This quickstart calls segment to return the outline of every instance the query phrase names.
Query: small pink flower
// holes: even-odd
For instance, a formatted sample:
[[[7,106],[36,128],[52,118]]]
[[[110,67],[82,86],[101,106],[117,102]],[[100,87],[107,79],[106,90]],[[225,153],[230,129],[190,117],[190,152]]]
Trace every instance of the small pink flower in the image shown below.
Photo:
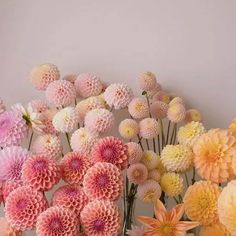
[[[178,123],[184,121],[186,115],[186,111],[185,107],[181,104],[179,103],[177,103],[173,105],[169,107],[169,108],[167,112],[167,117],[170,121],[174,123]]]
[[[133,164],[139,162],[142,158],[143,153],[142,149],[140,145],[134,142],[129,142],[128,144],[127,142],[128,152],[129,160],[129,164]]]
[[[59,132],[55,129],[52,122],[53,118],[57,112],[57,110],[51,109],[49,110],[47,110],[42,113],[41,117],[41,121],[43,125],[42,132],[44,134],[58,135]]]
[[[128,110],[130,115],[134,118],[136,119],[140,119],[145,118],[149,116],[149,110],[147,100],[144,98],[143,98],[136,97],[132,99],[128,106]]]
[[[10,226],[6,219],[2,217],[0,217],[0,235],[3,236],[22,236],[22,233],[20,231],[16,231],[11,227]]]
[[[8,196],[11,192],[19,187],[23,186],[23,184],[21,180],[8,180],[10,181],[6,181],[3,185],[3,198],[5,202]]]
[[[148,71],[143,73],[138,77],[139,83],[140,88],[144,91],[149,91],[155,88],[156,84],[157,84],[156,77],[153,73]]]
[[[140,163],[136,163],[131,165],[130,165],[128,169],[127,170],[127,176],[130,182],[137,184],[140,184],[147,180],[148,176],[148,170],[144,164]]]
[[[167,116],[168,106],[165,102],[159,101],[155,101],[155,102],[151,104],[150,108],[152,116],[152,117],[160,119],[164,119]]]
[[[167,104],[169,104],[169,103],[171,100],[171,95],[164,91],[160,91],[156,93],[153,97],[153,101],[161,101]]]
[[[39,99],[35,99],[35,100],[30,101],[28,105],[28,107],[31,107],[33,111],[33,112],[40,113],[44,112],[49,109],[49,107],[47,103],[46,102]]]
[[[159,133],[159,125],[157,121],[153,118],[146,118],[142,120],[141,120],[139,124],[140,130],[140,136],[143,138],[147,139],[151,139],[157,137],[157,136]]]

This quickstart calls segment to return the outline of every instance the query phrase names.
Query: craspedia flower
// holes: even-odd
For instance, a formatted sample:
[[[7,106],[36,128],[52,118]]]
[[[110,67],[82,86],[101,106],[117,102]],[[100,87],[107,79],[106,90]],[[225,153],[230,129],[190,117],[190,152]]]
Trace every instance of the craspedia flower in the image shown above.
[[[183,200],[185,205],[185,211],[189,219],[200,222],[200,224],[204,225],[208,225],[216,223],[218,221],[217,202],[221,191],[220,187],[216,184],[212,183],[208,181],[198,181],[188,188],[186,192]]]
[[[16,146],[12,146],[4,149],[0,151],[0,180],[2,181],[15,180],[19,180],[21,179],[22,167],[23,164],[30,156],[29,152],[25,149],[21,147]]]
[[[145,118],[139,122],[140,132],[140,136],[143,138],[148,139],[152,139],[156,137],[159,133],[159,125],[157,121],[153,118]]]
[[[33,112],[40,113],[44,112],[49,109],[49,107],[47,103],[46,102],[39,99],[34,99],[36,100],[33,100],[28,103],[28,107],[31,107],[33,111]]]
[[[147,100],[144,98],[140,98],[136,97],[131,100],[131,101],[128,105],[128,111],[131,116],[136,119],[141,119],[145,118],[149,116],[149,110]]]
[[[221,129],[212,129],[198,138],[193,147],[194,157],[194,161],[195,167],[198,173],[201,177],[216,183],[222,183],[227,181],[231,179],[235,176],[234,172],[232,168],[232,160],[236,153],[236,138],[232,135],[230,131],[225,130]]]
[[[53,118],[58,111],[53,109],[48,110],[44,111],[41,115],[41,121],[43,126],[42,130],[42,134],[46,134],[57,135],[59,133],[54,127],[52,122]]]
[[[169,145],[165,146],[161,153],[161,160],[164,166],[167,170],[167,171],[176,172],[184,172],[186,171],[192,166],[193,162],[193,153],[190,147],[185,146],[180,144],[176,145]]]
[[[150,110],[153,118],[162,119],[163,119],[167,116],[168,106],[167,104],[161,101],[157,101],[153,102],[150,106]]]
[[[141,147],[138,143],[132,142],[128,142],[130,143],[126,143],[126,144],[128,148],[128,152],[129,164],[133,164],[139,162],[141,159],[143,155],[143,152]]]
[[[32,84],[33,84],[36,89],[41,90],[46,90],[46,89],[50,83],[56,80],[59,80],[60,76],[60,73],[56,65],[50,64],[40,64],[33,68],[30,75]]]
[[[181,104],[177,103],[178,104],[175,104],[169,107],[167,113],[167,117],[170,121],[174,123],[178,123],[184,121],[186,115],[186,111],[185,107]]]
[[[0,97],[0,114],[4,112],[5,112],[6,108],[4,103],[2,99]]]
[[[161,195],[161,188],[158,182],[157,182],[153,180],[147,180],[142,184],[138,185],[137,191],[137,195],[138,199],[139,199],[144,202],[149,203],[155,203],[157,199],[159,199]]]
[[[162,191],[164,191],[166,194],[167,195],[171,197],[177,196],[182,193],[182,192],[184,188],[183,182],[183,178],[178,174],[168,172],[170,173],[164,173],[161,177],[160,183]]]
[[[128,162],[128,147],[118,138],[112,136],[108,136],[99,140],[97,143],[96,142],[93,148],[92,147],[91,155],[93,162],[106,162],[111,163],[117,166],[118,168],[123,169],[127,166]]]
[[[5,147],[14,145],[18,145],[22,142],[26,135],[28,129],[25,121],[22,116],[20,112],[16,111],[6,111],[1,114],[0,115],[0,147]]]
[[[219,236],[231,236],[230,232],[228,231],[224,225],[220,223],[217,223],[212,225],[206,226],[202,226],[200,231],[199,236],[212,236],[210,235]]]
[[[36,228],[36,232],[37,236],[44,236],[48,235],[53,236],[65,236],[63,235],[71,236],[75,236],[78,234],[77,229],[78,221],[76,215],[71,211],[65,208],[58,206],[54,206],[47,209],[47,210],[40,214],[37,220]]]
[[[190,109],[186,111],[185,122],[187,123],[192,121],[201,122],[202,120],[202,116],[200,112],[201,111],[199,111],[196,109]]]
[[[22,179],[24,183],[39,191],[46,191],[50,190],[53,186],[59,182],[60,178],[60,169],[59,167],[54,160],[49,157],[40,155],[35,155],[26,160],[23,165],[22,170]]]
[[[169,104],[170,100],[171,102],[171,97],[167,92],[163,91],[160,91],[156,93],[153,97],[153,101],[161,101],[167,104]]]
[[[160,171],[156,170],[158,169],[152,169],[154,170],[150,170],[148,173],[148,179],[152,179],[158,182],[159,182],[161,178],[161,174]]]
[[[85,98],[92,96],[96,96],[100,94],[102,92],[103,86],[102,81],[96,76],[88,73],[85,73],[78,75],[74,83],[77,93],[80,97]]]
[[[114,165],[110,163],[100,162],[99,162],[95,164],[95,165],[88,169],[84,177],[83,184],[83,188],[85,193],[90,199],[109,200],[117,200],[119,197],[122,191],[123,185],[122,178],[122,174],[120,170]]]
[[[52,122],[55,129],[63,133],[70,132],[74,130],[78,123],[78,115],[74,107],[66,107],[57,112],[55,116],[54,115],[53,120]]]
[[[229,130],[234,134],[232,135],[236,135],[236,119],[234,119],[229,126]]]
[[[119,132],[121,136],[122,137],[126,139],[130,139],[134,138],[138,135],[139,131],[139,126],[137,122],[135,120],[131,119],[126,119],[122,121],[121,122],[119,126]]]
[[[76,91],[74,85],[68,81],[64,80],[58,80],[49,84],[46,90],[46,97],[48,101],[48,102],[57,107],[65,106],[69,105],[74,102],[74,101],[76,97]]]
[[[177,135],[178,142],[181,144],[186,145],[190,147],[193,147],[194,144],[197,139],[204,133],[205,133],[205,129],[202,123],[193,121],[186,124],[186,125],[179,128]]]
[[[146,166],[144,164],[140,163],[135,163],[131,165],[130,165],[128,169],[127,170],[127,176],[130,182],[136,184],[140,184],[147,180],[148,176],[148,170]]]
[[[145,150],[143,153],[143,155],[141,161],[147,168],[148,170],[152,170],[156,168],[157,167],[158,159],[159,161],[159,156],[153,151],[149,150]]]
[[[139,75],[138,79],[140,88],[141,88],[141,90],[145,91],[149,91],[155,88],[157,83],[155,74],[152,73],[152,72],[146,71],[148,72],[145,72]]]
[[[86,128],[80,128],[74,132],[71,137],[70,142],[73,151],[81,152],[80,153],[87,156],[90,154],[92,148],[96,142],[97,140],[97,136],[98,135],[94,134]]]
[[[3,197],[3,199],[5,202],[8,196],[11,192],[19,187],[23,186],[23,182],[20,180],[8,180],[10,181],[6,181],[3,185],[2,191]]]
[[[109,111],[106,109],[95,109],[90,111],[86,114],[84,122],[85,126],[85,127],[94,132],[101,133],[103,133],[111,129],[114,123],[114,118],[115,120],[113,113]]]
[[[88,198],[81,187],[80,186],[72,185],[66,185],[57,189],[54,193],[52,199],[52,205],[55,206],[59,206],[71,210],[77,217],[79,221],[81,211],[88,202],[89,200]]]
[[[131,89],[125,84],[115,83],[110,85],[106,88],[106,89],[103,95],[104,98],[107,104],[115,109],[121,109],[127,107],[133,97],[133,93]]]
[[[92,165],[91,161],[85,156],[78,152],[68,152],[63,158],[60,163],[62,179],[66,182],[70,184],[77,184],[81,183],[83,179],[85,174],[87,171]]]
[[[175,97],[170,101],[169,106],[171,106],[177,104],[182,104],[184,107],[185,105],[183,98],[179,97]]]
[[[59,137],[54,135],[46,134],[45,135],[37,136],[37,138],[33,141],[32,148],[33,149],[31,149],[34,154],[44,155],[54,159],[59,159],[62,155],[62,145]]]
[[[224,225],[231,234],[234,235],[236,234],[236,224],[235,220],[236,214],[235,204],[236,198],[236,181],[234,180],[230,182],[229,182],[227,186],[224,188],[219,197],[218,202],[218,210],[219,218],[220,222]]]
[[[120,226],[120,215],[118,207],[115,203],[107,200],[94,200],[86,205],[82,211],[81,214],[81,219],[84,230],[87,235],[96,236],[116,236],[118,233]]]
[[[5,209],[5,214],[6,218],[10,225],[12,227],[17,230],[23,231],[27,230],[31,230],[35,228],[37,218],[40,213],[47,209],[48,205],[47,201],[43,194],[42,193],[35,190],[28,186],[23,186],[16,189],[10,193],[6,200]]]

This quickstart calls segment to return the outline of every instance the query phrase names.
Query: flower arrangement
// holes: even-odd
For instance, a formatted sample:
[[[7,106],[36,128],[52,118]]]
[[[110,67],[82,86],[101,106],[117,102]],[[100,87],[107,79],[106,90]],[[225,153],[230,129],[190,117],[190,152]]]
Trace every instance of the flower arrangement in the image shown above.
[[[58,67],[52,64],[44,64],[34,67],[30,75],[31,81],[35,88],[45,92],[46,102],[41,100],[32,100],[25,106],[17,103],[8,109],[0,98],[0,202],[4,207],[5,216],[0,219],[0,234],[4,236],[9,235],[23,235],[25,231],[34,230],[38,236],[115,236],[119,235],[142,236],[174,236],[195,235],[205,236],[214,235],[224,236],[236,235],[235,211],[236,192],[236,120],[232,121],[228,128],[206,130],[202,122],[201,113],[195,109],[188,109],[183,98],[166,91],[152,72],[144,72],[137,79],[142,94],[136,97],[130,87],[122,83],[107,84],[98,77],[88,73],[66,75],[62,79]],[[137,201],[153,205],[154,210],[147,216],[136,216],[135,207]],[[126,118],[115,128],[116,110],[126,113]],[[117,131],[117,138],[109,133],[112,129]],[[52,198],[45,195],[50,190]],[[22,145],[28,138],[28,146]],[[169,209],[174,202],[174,207]]]

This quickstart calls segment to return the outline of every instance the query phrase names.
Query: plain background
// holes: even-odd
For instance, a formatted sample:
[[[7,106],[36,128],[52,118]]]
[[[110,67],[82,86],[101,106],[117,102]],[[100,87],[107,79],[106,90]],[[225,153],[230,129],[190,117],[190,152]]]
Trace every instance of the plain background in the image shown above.
[[[206,127],[227,127],[229,123],[236,115],[235,101],[236,97],[236,46],[236,0],[230,0],[98,0],[42,0],[38,1],[26,0],[0,0],[0,95],[9,105],[18,101],[26,102],[35,97],[43,97],[43,93],[36,91],[29,82],[29,73],[33,66],[47,62],[56,64],[63,75],[70,73],[89,72],[99,75],[103,79],[110,82],[123,81],[130,85],[137,91],[136,77],[141,71],[150,70],[157,74],[159,82],[168,90],[173,91],[182,96],[188,101],[189,106],[201,109]]]

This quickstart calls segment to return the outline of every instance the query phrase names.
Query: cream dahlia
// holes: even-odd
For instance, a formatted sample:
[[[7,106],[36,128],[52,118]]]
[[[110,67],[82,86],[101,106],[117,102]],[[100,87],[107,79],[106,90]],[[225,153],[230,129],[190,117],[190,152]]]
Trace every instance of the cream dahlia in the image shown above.
[[[153,102],[150,106],[150,110],[153,118],[162,119],[163,119],[167,116],[168,106],[165,102],[160,101],[157,101]]]
[[[178,104],[182,104],[184,107],[185,105],[183,98],[179,97],[175,97],[170,101],[169,106],[172,106]]]
[[[140,132],[140,136],[145,139],[152,139],[156,137],[159,133],[159,125],[157,121],[153,118],[146,118],[142,120],[139,123]]]
[[[126,139],[132,139],[136,137],[138,135],[139,131],[139,126],[137,122],[135,120],[131,119],[126,119],[122,121],[121,122],[119,125],[119,132],[121,136],[122,137]]]
[[[143,155],[143,153],[142,149],[140,145],[134,142],[128,142],[130,143],[126,143],[126,144],[128,148],[128,154],[129,164],[133,164],[139,162],[141,159]]]
[[[169,107],[167,113],[167,117],[170,121],[174,123],[178,123],[184,121],[186,114],[186,110],[184,106],[185,105],[179,104],[181,103],[177,103],[170,106]]]
[[[127,170],[127,176],[130,182],[136,184],[141,184],[145,181],[147,180],[148,176],[148,170],[146,166],[144,164],[140,163],[135,163],[131,165],[130,165],[128,169]]]
[[[159,157],[156,153],[150,150],[145,150],[143,153],[143,155],[141,161],[147,168],[148,170],[152,170],[156,168],[158,163]]]
[[[136,119],[141,119],[145,118],[149,116],[149,110],[147,100],[144,98],[134,97],[128,105],[128,111],[131,116]]]

